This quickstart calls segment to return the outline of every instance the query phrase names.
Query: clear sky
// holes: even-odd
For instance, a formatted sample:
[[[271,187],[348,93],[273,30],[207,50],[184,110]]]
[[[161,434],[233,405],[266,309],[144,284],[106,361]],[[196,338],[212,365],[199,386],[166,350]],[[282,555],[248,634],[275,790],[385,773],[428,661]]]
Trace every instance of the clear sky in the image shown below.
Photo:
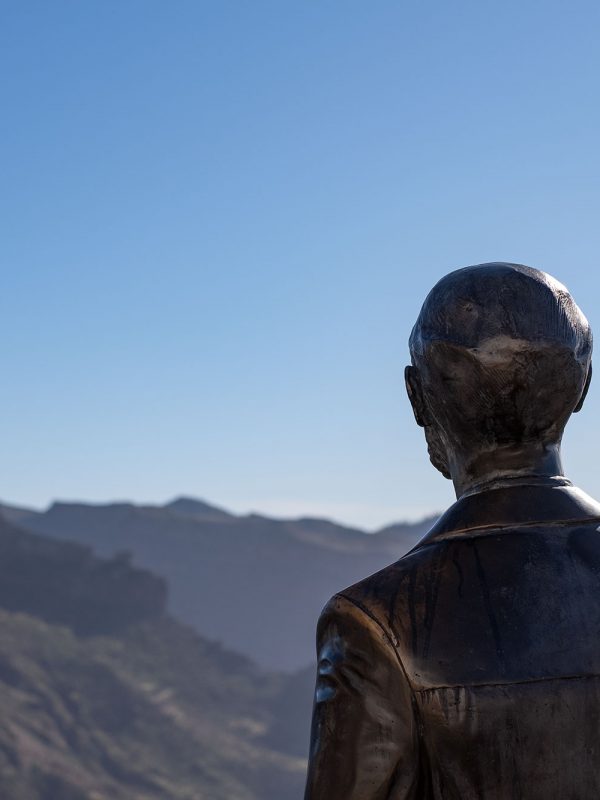
[[[1,133],[1,499],[40,507],[53,499],[162,501],[185,492],[239,511],[323,515],[371,527],[443,508],[453,500],[451,485],[429,466],[421,430],[415,427],[402,382],[408,335],[424,297],[435,281],[451,268],[491,260],[517,261],[546,269],[567,284],[596,330],[600,331],[600,130],[600,5],[596,2],[431,2],[160,0],[4,0],[0,3]],[[571,423],[564,440],[567,473],[599,497],[600,373],[584,409]]]

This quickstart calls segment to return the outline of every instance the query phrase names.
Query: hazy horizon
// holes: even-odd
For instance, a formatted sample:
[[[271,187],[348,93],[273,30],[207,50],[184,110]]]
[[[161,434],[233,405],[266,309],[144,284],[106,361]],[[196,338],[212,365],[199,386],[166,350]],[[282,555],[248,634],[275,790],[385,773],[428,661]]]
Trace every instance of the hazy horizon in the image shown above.
[[[419,522],[442,513],[445,509],[428,510],[410,515],[398,508],[395,514],[393,509],[371,508],[358,504],[353,505],[355,519],[344,519],[339,515],[349,511],[347,506],[337,507],[333,504],[323,504],[319,506],[302,505],[293,501],[277,503],[267,506],[258,507],[254,504],[240,506],[214,501],[201,495],[192,495],[180,493],[163,499],[145,499],[127,497],[91,498],[71,497],[67,495],[59,496],[41,504],[24,504],[13,502],[10,498],[0,497],[0,507],[7,506],[42,513],[46,512],[55,504],[79,504],[97,506],[132,504],[138,506],[163,507],[176,500],[183,498],[202,502],[221,510],[240,516],[250,515],[254,514],[280,520],[304,518],[324,519],[346,527],[352,527],[369,532],[375,532],[391,524],[404,523],[410,524]],[[366,521],[357,523],[358,518]]]

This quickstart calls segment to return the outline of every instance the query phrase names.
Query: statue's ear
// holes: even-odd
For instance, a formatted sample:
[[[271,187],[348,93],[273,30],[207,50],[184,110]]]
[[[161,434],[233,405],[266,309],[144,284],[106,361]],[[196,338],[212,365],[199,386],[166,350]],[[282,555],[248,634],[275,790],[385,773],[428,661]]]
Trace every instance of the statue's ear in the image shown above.
[[[582,394],[578,403],[575,408],[573,413],[576,413],[580,411],[583,405],[587,395],[591,381],[592,375],[592,363],[590,362],[587,375],[586,380]]]
[[[425,427],[425,408],[421,382],[419,373],[416,367],[408,365],[405,369],[405,381],[407,392],[417,424],[422,427]]]

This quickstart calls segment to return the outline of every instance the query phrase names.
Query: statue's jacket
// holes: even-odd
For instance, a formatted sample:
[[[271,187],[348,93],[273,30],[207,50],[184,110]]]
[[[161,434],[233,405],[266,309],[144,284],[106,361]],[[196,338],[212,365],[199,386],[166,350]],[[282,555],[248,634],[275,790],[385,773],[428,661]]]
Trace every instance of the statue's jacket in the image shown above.
[[[306,800],[475,800],[599,800],[600,792],[600,505],[563,479],[548,479],[492,489],[461,498],[412,551],[394,564],[332,597],[320,617],[317,635],[318,666]]]

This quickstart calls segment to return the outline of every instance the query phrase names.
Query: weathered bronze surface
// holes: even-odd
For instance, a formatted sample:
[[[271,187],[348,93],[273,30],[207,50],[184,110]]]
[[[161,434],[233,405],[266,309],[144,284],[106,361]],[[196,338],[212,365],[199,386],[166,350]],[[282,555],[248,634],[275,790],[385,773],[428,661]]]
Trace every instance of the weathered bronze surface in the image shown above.
[[[589,324],[564,287],[545,273],[518,265],[488,264],[455,271],[438,283],[426,299],[410,339],[412,365],[406,369],[407,388],[418,424],[424,427],[432,463],[454,482],[458,499],[412,551],[392,565],[334,596],[322,612],[317,632],[318,666],[306,800],[511,800],[598,800],[600,789],[600,505],[564,479],[559,455],[562,432],[571,413],[580,409],[590,381],[592,338]]]

